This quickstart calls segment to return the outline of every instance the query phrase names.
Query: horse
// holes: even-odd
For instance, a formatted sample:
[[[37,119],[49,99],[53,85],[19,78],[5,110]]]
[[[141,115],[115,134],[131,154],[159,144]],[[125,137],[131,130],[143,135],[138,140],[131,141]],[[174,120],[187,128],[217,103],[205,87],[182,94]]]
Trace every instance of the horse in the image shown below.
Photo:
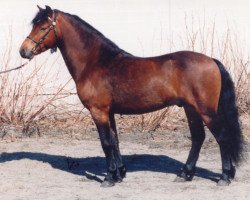
[[[103,187],[110,187],[122,181],[126,175],[126,167],[122,160],[120,151],[115,119],[115,114],[142,114],[162,109],[168,106],[177,105],[184,108],[191,134],[192,145],[186,162],[177,175],[176,181],[191,181],[195,174],[195,170],[201,147],[205,138],[204,123],[211,132],[219,144],[222,164],[222,174],[216,185],[222,186],[229,185],[235,176],[236,168],[242,159],[243,149],[243,140],[236,103],[234,84],[228,72],[220,61],[197,52],[181,51],[154,57],[143,58],[135,56],[123,50],[86,22],[77,16],[47,6],[43,9],[38,6],[39,10],[32,21],[33,27],[29,35],[23,42],[20,48],[20,56],[26,59],[31,59],[35,56],[49,49],[53,52],[59,49],[76,86],[77,93],[84,107],[88,109],[97,128],[101,144],[105,155],[107,167],[107,173],[101,185]]]

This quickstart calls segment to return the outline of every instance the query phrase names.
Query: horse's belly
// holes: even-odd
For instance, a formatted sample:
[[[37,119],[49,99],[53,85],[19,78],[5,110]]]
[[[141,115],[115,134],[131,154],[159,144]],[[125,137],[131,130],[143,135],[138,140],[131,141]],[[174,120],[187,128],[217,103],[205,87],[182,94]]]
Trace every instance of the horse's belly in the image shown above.
[[[137,95],[131,95],[117,101],[113,101],[112,109],[114,113],[127,114],[139,114],[151,112],[158,110],[171,105],[178,104],[179,100],[175,98],[171,97],[166,97],[164,98],[153,94],[148,96],[143,96],[141,97]]]
[[[112,108],[116,113],[131,114],[137,114],[155,111],[165,107],[171,105],[175,104],[178,99],[178,92],[176,89],[173,79],[173,72],[169,74],[169,72],[159,67],[153,70],[153,72],[149,70],[150,68],[145,67],[141,69],[149,71],[140,72],[136,71],[134,72],[132,77],[124,79],[124,77],[128,77],[128,75],[124,75],[118,79],[115,79],[112,89],[112,95],[113,103]]]

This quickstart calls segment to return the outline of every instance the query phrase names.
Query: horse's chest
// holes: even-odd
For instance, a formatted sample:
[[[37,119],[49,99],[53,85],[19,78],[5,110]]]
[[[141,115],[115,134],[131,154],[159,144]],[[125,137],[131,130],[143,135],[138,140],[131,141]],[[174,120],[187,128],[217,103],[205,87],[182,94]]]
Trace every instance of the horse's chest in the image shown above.
[[[89,109],[92,107],[102,107],[107,106],[110,104],[111,100],[110,93],[104,85],[102,84],[95,83],[91,81],[85,81],[85,82],[77,84],[77,89],[78,95],[81,101],[85,107]]]

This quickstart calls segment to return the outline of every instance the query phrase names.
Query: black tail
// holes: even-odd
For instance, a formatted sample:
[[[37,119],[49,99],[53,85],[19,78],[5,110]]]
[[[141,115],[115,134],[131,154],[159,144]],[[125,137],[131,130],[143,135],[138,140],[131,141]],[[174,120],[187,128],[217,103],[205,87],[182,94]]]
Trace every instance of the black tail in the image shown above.
[[[242,158],[243,148],[243,138],[239,122],[239,117],[238,110],[236,104],[236,102],[234,84],[229,74],[221,62],[215,59],[214,60],[218,66],[219,69],[221,74],[221,79],[222,85],[221,92],[219,102],[218,113],[221,119],[221,123],[223,123],[223,126],[226,130],[226,134],[223,136],[227,142],[228,146],[227,145],[227,150],[228,154],[233,162],[237,165],[241,159]]]

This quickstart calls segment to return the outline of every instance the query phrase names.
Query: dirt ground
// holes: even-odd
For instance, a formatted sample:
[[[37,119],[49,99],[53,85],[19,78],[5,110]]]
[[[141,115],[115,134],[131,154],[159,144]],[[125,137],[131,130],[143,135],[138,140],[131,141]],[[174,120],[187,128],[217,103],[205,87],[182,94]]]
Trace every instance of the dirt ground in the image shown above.
[[[168,133],[163,132],[151,133],[132,133],[120,135],[120,146],[123,157],[128,169],[127,176],[122,183],[117,184],[111,188],[101,188],[99,183],[103,180],[105,171],[105,159],[96,132],[94,131],[80,139],[69,137],[50,137],[46,136],[38,137],[13,139],[5,139],[0,142],[0,200],[40,200],[38,199],[65,200],[128,199],[173,199],[189,200],[202,199],[237,199],[242,200],[250,198],[250,162],[246,159],[237,170],[236,179],[227,187],[220,187],[216,186],[216,182],[220,176],[221,166],[219,150],[211,135],[207,134],[207,138],[200,154],[197,171],[193,181],[185,183],[179,183],[173,182],[177,173],[187,158],[191,142],[190,143],[189,134],[187,130]],[[250,145],[248,144],[246,150],[246,154],[250,155]]]

